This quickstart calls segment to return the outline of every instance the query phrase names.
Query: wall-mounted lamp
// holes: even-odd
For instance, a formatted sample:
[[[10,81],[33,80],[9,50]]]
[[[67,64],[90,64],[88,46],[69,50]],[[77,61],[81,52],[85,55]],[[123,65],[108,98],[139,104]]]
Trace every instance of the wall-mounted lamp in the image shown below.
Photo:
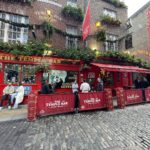
[[[97,21],[95,25],[96,25],[97,29],[99,27],[101,27],[101,22],[99,21]]]
[[[52,15],[50,10],[47,10],[47,15],[50,16]]]

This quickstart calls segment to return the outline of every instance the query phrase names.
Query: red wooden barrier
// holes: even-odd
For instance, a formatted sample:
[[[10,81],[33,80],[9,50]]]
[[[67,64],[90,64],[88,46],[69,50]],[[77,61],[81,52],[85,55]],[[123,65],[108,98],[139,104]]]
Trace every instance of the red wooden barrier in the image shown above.
[[[150,102],[150,88],[146,88],[148,89],[145,89],[145,97],[147,102]]]
[[[29,93],[28,100],[28,110],[27,119],[28,121],[32,121],[36,120],[36,118],[37,114],[36,111],[37,107],[36,109],[37,98],[37,94],[35,93],[31,93],[30,95]]]
[[[108,88],[107,88],[103,90],[105,91],[105,97],[107,105],[107,109],[111,111],[114,109],[112,97],[112,90]]]
[[[55,114],[63,113],[68,112],[73,112],[74,110],[74,95],[72,94],[51,94],[47,95],[42,94],[38,95],[37,100],[37,115],[40,116]]]
[[[105,98],[104,92],[96,92],[92,93],[80,93],[79,96],[79,111],[90,110],[105,108],[107,107],[107,102]]]
[[[135,89],[131,90],[132,89],[128,90],[125,90],[125,97],[126,105],[134,104],[138,103],[142,103],[143,102],[142,91],[141,89]]]
[[[120,87],[116,88],[116,90],[117,102],[118,108],[123,109],[125,107],[125,103],[124,90],[122,87]]]

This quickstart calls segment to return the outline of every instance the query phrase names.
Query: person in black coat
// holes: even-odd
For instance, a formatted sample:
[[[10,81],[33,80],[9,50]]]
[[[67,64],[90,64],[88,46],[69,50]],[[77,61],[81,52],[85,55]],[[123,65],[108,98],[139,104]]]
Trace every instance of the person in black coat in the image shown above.
[[[49,86],[50,85],[45,82],[47,81],[42,81],[42,85],[41,94],[48,94],[52,93],[52,91]]]
[[[140,82],[140,88],[144,89],[148,87],[149,85],[149,84],[146,78],[144,76]]]
[[[141,81],[139,77],[138,76],[134,82],[135,88],[137,89],[141,88]]]

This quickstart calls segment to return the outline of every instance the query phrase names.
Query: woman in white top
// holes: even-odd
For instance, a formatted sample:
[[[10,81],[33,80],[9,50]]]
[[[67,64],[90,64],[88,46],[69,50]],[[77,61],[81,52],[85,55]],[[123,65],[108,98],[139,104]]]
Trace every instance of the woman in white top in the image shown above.
[[[86,80],[84,80],[80,87],[81,92],[83,93],[87,93],[91,90],[90,87],[89,83],[86,82]]]
[[[16,97],[15,95],[16,100],[15,101],[13,109],[14,107],[14,109],[18,108],[18,104],[22,102],[24,97],[24,88],[21,82],[19,82],[19,86],[16,91]]]

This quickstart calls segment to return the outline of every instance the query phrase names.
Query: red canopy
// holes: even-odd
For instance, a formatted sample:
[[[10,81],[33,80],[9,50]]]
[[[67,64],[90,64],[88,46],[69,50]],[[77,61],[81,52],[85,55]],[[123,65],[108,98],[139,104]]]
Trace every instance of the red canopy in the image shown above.
[[[93,65],[108,71],[123,72],[132,72],[145,73],[150,74],[150,70],[148,69],[141,68],[134,66],[122,66],[118,65],[106,64],[92,63],[91,64]]]

